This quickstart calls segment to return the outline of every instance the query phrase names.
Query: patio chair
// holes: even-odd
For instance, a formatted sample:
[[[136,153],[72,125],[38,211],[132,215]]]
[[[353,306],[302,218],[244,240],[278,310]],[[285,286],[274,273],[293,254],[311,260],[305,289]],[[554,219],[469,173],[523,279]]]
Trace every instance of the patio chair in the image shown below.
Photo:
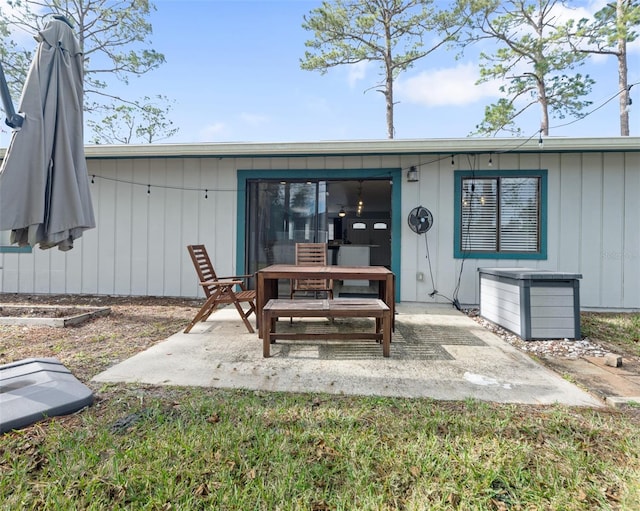
[[[295,265],[318,266],[327,266],[327,243],[296,243],[295,248]],[[315,297],[319,293],[326,294],[328,299],[333,299],[333,281],[330,279],[295,279],[291,281],[290,298],[294,298],[295,293],[299,292],[312,293]]]
[[[249,275],[226,277],[217,277],[214,269],[204,245],[188,245],[188,250],[199,278],[200,284],[206,296],[206,301],[193,319],[183,332],[188,333],[197,322],[206,320],[220,305],[233,304],[237,310],[249,332],[254,334],[254,330],[248,319],[250,315],[256,313],[255,300],[256,294],[254,290],[247,290],[245,282]],[[245,301],[250,308],[246,311],[240,305]]]

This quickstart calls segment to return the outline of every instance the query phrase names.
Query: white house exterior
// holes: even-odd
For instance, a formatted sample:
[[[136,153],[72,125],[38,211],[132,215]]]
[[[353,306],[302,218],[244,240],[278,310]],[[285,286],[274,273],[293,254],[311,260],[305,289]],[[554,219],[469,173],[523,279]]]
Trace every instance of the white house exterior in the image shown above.
[[[537,139],[470,139],[354,141],[335,141],[304,143],[226,143],[126,146],[88,146],[86,150],[97,228],[86,232],[70,252],[33,250],[21,251],[5,246],[0,249],[0,291],[4,293],[141,295],[196,297],[200,292],[186,246],[195,243],[205,244],[220,276],[245,272],[248,235],[255,230],[248,220],[249,203],[248,182],[265,180],[384,179],[391,183],[391,267],[397,278],[397,300],[415,302],[444,302],[454,298],[461,304],[479,303],[478,267],[523,267],[581,274],[580,297],[581,308],[640,310],[640,137],[545,139],[541,148]],[[460,238],[464,235],[468,190],[505,179],[505,190],[511,176],[524,176],[539,184],[537,200],[539,204],[537,249],[527,255],[516,252],[477,253],[460,247]],[[433,226],[425,235],[414,234],[406,222],[409,212],[420,204],[433,213]],[[415,166],[420,180],[408,182],[407,171]]]

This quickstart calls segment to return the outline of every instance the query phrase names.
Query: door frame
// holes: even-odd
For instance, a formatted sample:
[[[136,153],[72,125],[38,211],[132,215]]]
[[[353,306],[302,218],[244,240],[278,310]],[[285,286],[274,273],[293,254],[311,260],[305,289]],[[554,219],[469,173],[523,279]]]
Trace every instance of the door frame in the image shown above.
[[[391,270],[397,277],[395,281],[395,296],[400,297],[400,284],[401,240],[401,202],[402,168],[378,168],[374,169],[285,169],[280,170],[266,169],[237,169],[237,225],[236,248],[236,273],[245,274],[246,224],[247,208],[246,197],[247,181],[259,179],[272,180],[302,180],[306,179],[344,181],[388,178],[392,182],[391,191]]]

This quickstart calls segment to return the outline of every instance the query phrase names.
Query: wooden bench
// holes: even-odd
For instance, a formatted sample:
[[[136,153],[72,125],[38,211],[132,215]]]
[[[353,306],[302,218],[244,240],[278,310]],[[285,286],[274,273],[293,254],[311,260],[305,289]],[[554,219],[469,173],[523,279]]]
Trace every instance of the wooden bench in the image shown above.
[[[277,339],[370,339],[382,341],[383,357],[390,357],[390,350],[392,323],[391,311],[384,301],[379,299],[353,298],[338,298],[336,299],[307,299],[301,300],[279,299],[270,299],[264,307],[262,320],[264,325],[263,348],[263,357],[270,357],[270,346]],[[343,318],[347,317],[356,318],[362,318],[371,317],[376,319],[375,333],[355,332],[318,332],[310,333],[276,332],[276,320],[281,317],[299,318],[310,317]]]

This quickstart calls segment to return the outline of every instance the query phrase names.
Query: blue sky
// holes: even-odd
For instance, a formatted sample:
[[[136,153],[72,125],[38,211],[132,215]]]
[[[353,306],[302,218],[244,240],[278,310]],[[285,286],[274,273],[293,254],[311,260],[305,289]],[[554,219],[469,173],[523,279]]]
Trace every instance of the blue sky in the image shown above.
[[[152,44],[155,49],[165,54],[167,63],[145,76],[133,79],[121,92],[131,98],[162,93],[175,101],[170,117],[180,129],[178,135],[164,142],[227,142],[231,141],[274,142],[386,138],[385,105],[383,95],[370,89],[379,79],[379,70],[373,65],[335,68],[325,75],[301,70],[299,62],[305,51],[304,41],[313,36],[301,28],[303,16],[321,4],[319,0],[155,0],[156,10],[151,19],[153,27]],[[466,137],[482,119],[484,106],[496,100],[496,84],[480,87],[473,85],[478,73],[476,49],[457,61],[452,51],[443,51],[426,57],[396,81],[395,129],[397,139]],[[615,136],[619,134],[618,103],[616,98],[585,119],[564,127],[551,130],[551,136]],[[591,96],[593,110],[618,92],[616,62],[614,58],[596,58],[582,69],[597,80]],[[629,83],[640,81],[640,45],[636,43],[631,49],[629,60]],[[639,85],[632,90],[632,96],[638,107],[631,112],[631,135],[640,136],[640,89]],[[539,126],[539,109],[533,108],[520,124],[526,137],[536,133]],[[588,1],[573,2],[581,16],[593,12],[603,0],[596,0],[599,4]],[[572,120],[551,119],[552,128]],[[0,146],[6,147],[7,132],[0,134]]]

